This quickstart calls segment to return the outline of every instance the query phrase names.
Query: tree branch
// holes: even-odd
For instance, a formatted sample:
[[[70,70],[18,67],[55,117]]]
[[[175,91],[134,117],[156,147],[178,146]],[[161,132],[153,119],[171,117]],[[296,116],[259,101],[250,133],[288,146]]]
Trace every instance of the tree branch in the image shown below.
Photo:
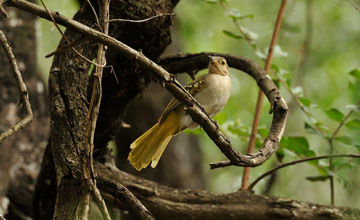
[[[225,219],[229,220],[246,219],[261,220],[265,219],[270,220],[286,219],[299,220],[333,220],[342,219],[355,220],[360,214],[360,210],[347,208],[340,208],[321,205],[271,197],[256,195],[249,192],[243,191],[225,194],[217,194],[196,190],[186,190],[176,189],[152,182],[129,174],[119,170],[117,168],[98,163],[95,163],[95,170],[100,174],[97,178],[100,189],[111,194],[114,198],[119,192],[113,185],[114,183],[123,185],[131,191],[149,210],[154,216],[156,220],[174,219],[175,220],[199,220],[203,219],[212,220]],[[124,202],[116,205],[121,207],[119,208],[129,207],[128,203]]]
[[[314,160],[324,159],[341,157],[360,158],[360,154],[340,154],[336,155],[327,155],[310,157],[292,161],[285,163],[273,168],[261,175],[256,179],[249,185],[248,190],[252,191],[255,185],[261,180],[271,174],[282,168],[300,163],[301,163]]]
[[[33,120],[33,116],[26,86],[24,82],[17,63],[16,59],[8,42],[4,33],[0,30],[0,41],[3,48],[4,49],[13,70],[13,72],[17,82],[20,94],[20,104],[23,103],[25,107],[26,114],[24,118],[17,123],[6,131],[1,134],[0,135],[0,145],[3,141],[3,140],[20,130],[22,129],[29,123]]]
[[[226,54],[216,53],[202,53],[198,54],[184,54],[165,58],[159,61],[160,65],[170,72],[175,73],[187,72],[188,73],[196,72],[206,67],[208,63],[208,55],[217,56],[223,56],[227,61],[229,66],[245,72],[254,78],[261,90],[265,93],[271,104],[271,108],[270,112],[274,111],[273,121],[268,135],[259,151],[255,153],[244,155],[238,155],[245,161],[246,166],[256,166],[266,161],[277,148],[283,132],[286,120],[287,112],[287,106],[280,94],[277,88],[261,67],[254,62],[246,58],[234,56]],[[211,169],[233,165],[244,166],[245,164],[241,163],[234,163],[231,161],[224,161],[210,164]],[[231,143],[224,137],[225,144],[231,149]],[[206,132],[208,128],[201,124]],[[207,132],[210,137],[211,132]],[[222,135],[219,131],[218,136]]]
[[[252,73],[259,86],[267,96],[271,103],[271,112],[274,112],[273,122],[268,136],[265,140],[263,145],[259,151],[253,154],[243,155],[236,151],[229,142],[219,130],[217,126],[209,116],[204,111],[202,107],[181,85],[175,78],[164,69],[145,56],[140,52],[133,49],[121,42],[103,33],[90,28],[87,26],[63,16],[56,12],[50,12],[57,23],[76,31],[92,40],[106,45],[119,52],[119,54],[128,59],[135,59],[138,64],[144,69],[154,74],[163,86],[172,93],[174,97],[184,103],[187,107],[186,111],[192,117],[194,121],[201,125],[208,135],[220,149],[229,160],[229,165],[246,166],[257,166],[263,163],[276,151],[284,129],[288,109],[286,104],[279,91],[273,82],[259,66],[250,60],[233,58],[232,62],[241,61],[247,61],[246,64]],[[7,5],[19,8],[38,15],[46,19],[50,18],[43,9],[36,5],[23,0],[10,0]],[[206,63],[208,63],[208,58],[203,54],[202,58],[206,58]],[[215,163],[211,168],[217,168]]]

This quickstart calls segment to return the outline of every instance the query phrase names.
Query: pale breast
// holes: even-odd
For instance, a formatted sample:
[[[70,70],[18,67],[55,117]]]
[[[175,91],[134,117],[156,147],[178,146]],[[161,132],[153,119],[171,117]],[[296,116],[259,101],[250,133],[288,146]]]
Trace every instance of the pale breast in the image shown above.
[[[229,76],[226,76],[214,74],[209,74],[205,76],[206,84],[206,88],[200,92],[193,96],[199,103],[203,105],[207,114],[213,117],[223,109],[227,102],[229,98],[231,89],[231,82]],[[184,127],[188,127],[193,128],[199,126],[192,121],[191,117],[184,112],[180,120],[180,124]]]

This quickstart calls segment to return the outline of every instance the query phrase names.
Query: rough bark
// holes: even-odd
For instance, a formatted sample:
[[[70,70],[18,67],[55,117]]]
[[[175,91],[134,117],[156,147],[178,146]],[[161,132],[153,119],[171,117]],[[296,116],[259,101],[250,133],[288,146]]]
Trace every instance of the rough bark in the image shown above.
[[[226,194],[215,194],[204,191],[196,190],[182,190],[164,186],[147,180],[136,177],[112,167],[97,163],[96,166],[96,171],[100,174],[97,178],[100,189],[108,193],[115,195],[112,183],[118,183],[123,185],[133,192],[136,197],[144,204],[157,220],[167,219],[182,220],[199,220],[203,219],[212,220],[224,219],[231,220],[244,219],[261,220],[265,219],[270,220],[274,219],[313,220],[358,219],[360,216],[360,210],[345,208],[334,207],[303,202],[287,199],[255,195],[250,192],[242,191]],[[126,204],[122,204],[120,200],[121,207],[126,207]]]
[[[84,181],[81,177],[81,154],[86,143],[85,130],[91,84],[92,77],[88,73],[90,65],[70,50],[65,50],[55,56],[50,74],[49,82],[51,125],[50,144],[57,177],[57,195],[54,213],[54,218],[63,219],[73,219],[87,211],[89,204],[89,192],[83,187]],[[147,86],[150,80],[150,76],[138,66],[135,59],[122,56],[109,48],[107,55],[107,64],[112,66],[114,74],[109,67],[104,71],[103,82],[103,96],[95,136],[95,156],[99,159],[107,153],[107,143],[121,125],[125,108],[129,102]],[[171,18],[165,16],[142,23],[110,23],[110,35],[130,45],[152,59],[157,59],[171,41],[169,28],[171,24]],[[112,1],[111,14],[112,18],[142,19],[161,13],[172,11],[172,4],[168,1]],[[74,19],[91,27],[96,27],[93,14],[85,1],[79,11],[75,16]],[[85,39],[73,47],[92,61],[96,53],[97,45]],[[49,204],[54,204],[54,198],[45,198],[41,196],[37,198],[46,200],[37,202],[41,205],[45,205],[45,207],[38,207],[39,218],[44,219],[49,215],[40,211]],[[65,34],[70,39],[75,40],[81,38],[81,35],[68,29]],[[37,194],[41,195],[43,190],[50,190],[54,187],[40,187],[46,182],[40,179]],[[42,176],[53,180],[54,176],[48,176],[42,171]],[[58,48],[67,45],[63,38]],[[48,158],[44,158],[43,164],[51,164]],[[42,167],[46,170],[52,170],[48,168]],[[49,195],[55,195],[54,191]]]
[[[32,196],[35,194],[33,190],[40,165],[37,161],[40,161],[47,142],[49,126],[46,92],[44,84],[36,68],[36,32],[35,28],[36,16],[14,8],[8,8],[7,12],[11,16],[7,19],[0,16],[0,28],[5,34],[11,45],[15,56],[19,65],[23,78],[28,90],[30,101],[34,115],[34,121],[27,126],[4,141],[0,147],[0,206],[4,205],[8,197],[9,201],[9,207],[0,207],[1,214],[8,210],[7,219],[21,219],[32,214]],[[24,113],[22,106],[19,106],[20,96],[18,88],[9,62],[2,48],[0,48],[0,92],[1,96],[0,103],[0,132],[2,132],[17,122],[23,117]]]

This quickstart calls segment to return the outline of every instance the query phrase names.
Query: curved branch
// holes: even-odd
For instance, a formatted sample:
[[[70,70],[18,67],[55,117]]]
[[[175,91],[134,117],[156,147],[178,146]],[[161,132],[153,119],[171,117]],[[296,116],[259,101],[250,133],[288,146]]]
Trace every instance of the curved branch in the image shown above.
[[[148,58],[141,53],[133,49],[121,42],[101,32],[95,30],[78,22],[67,18],[56,12],[50,12],[57,23],[76,31],[92,40],[106,45],[117,51],[126,59],[133,59],[145,70],[147,70],[155,76],[163,86],[173,94],[175,98],[184,103],[187,107],[186,111],[192,117],[194,121],[201,125],[208,135],[230,161],[212,164],[212,168],[231,165],[244,166],[249,166],[251,167],[260,165],[266,161],[277,149],[284,130],[288,108],[278,89],[270,78],[256,63],[245,58],[241,58],[232,56],[225,56],[232,67],[238,65],[243,67],[244,71],[251,74],[257,82],[259,86],[269,99],[272,107],[270,112],[274,111],[274,115],[271,127],[268,135],[259,151],[251,154],[243,155],[236,151],[232,146],[229,140],[226,139],[212,119],[206,114],[202,107],[181,85],[171,74]],[[39,6],[23,0],[10,0],[6,4],[10,6],[16,7],[30,12],[46,19],[50,19],[48,14]],[[208,61],[207,54],[203,54],[184,56],[179,59],[197,60],[201,63],[196,63],[197,67],[202,66],[206,60],[206,66]]]
[[[255,195],[250,192],[241,191],[225,194],[216,194],[198,190],[176,189],[152,182],[129,174],[119,170],[117,168],[99,163],[95,163],[95,170],[99,175],[97,178],[100,189],[111,194],[115,199],[117,195],[115,186],[109,183],[121,184],[131,191],[147,208],[154,216],[156,220],[174,219],[179,220],[193,220],[205,219],[210,220],[225,219],[229,220],[246,219],[260,220],[265,219],[270,220],[281,219],[304,220],[324,220],[347,219],[355,220],[360,214],[360,210],[356,209],[334,207],[302,202],[286,199]],[[123,209],[129,209],[129,204],[123,203],[114,204]]]
[[[248,154],[244,156],[240,154],[236,154],[242,160],[237,163],[231,160],[229,161],[224,161],[210,164],[211,169],[232,165],[243,166],[256,166],[261,164],[267,160],[277,149],[284,130],[287,116],[287,106],[278,89],[270,78],[262,68],[253,61],[244,57],[218,53],[201,53],[197,54],[183,54],[162,59],[159,62],[165,69],[172,73],[179,73],[186,72],[191,74],[207,67],[208,63],[208,55],[217,56],[223,56],[227,61],[229,66],[245,72],[255,79],[260,89],[264,92],[271,104],[270,113],[274,112],[272,124],[268,135],[258,152]],[[216,144],[215,138],[222,135],[218,130],[216,135],[211,132],[211,128],[205,127],[201,124],[204,129]],[[225,139],[226,143],[225,151],[232,150],[231,143]],[[217,144],[222,151],[226,155],[221,147]],[[211,135],[215,136],[214,140]]]

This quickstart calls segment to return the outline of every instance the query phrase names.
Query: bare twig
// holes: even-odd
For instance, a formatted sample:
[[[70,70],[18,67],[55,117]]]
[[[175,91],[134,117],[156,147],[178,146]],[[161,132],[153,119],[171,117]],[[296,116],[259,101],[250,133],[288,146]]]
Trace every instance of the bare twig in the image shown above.
[[[51,20],[59,32],[62,36],[67,42],[69,44],[73,44],[70,41],[64,34],[55,20],[53,15],[48,9],[43,0],[40,0],[43,6],[46,11],[46,12],[50,17]],[[92,61],[83,55],[79,52],[73,47],[70,48],[80,57],[86,61],[96,66],[98,66],[100,65]]]
[[[97,120],[99,113],[100,105],[102,97],[102,89],[101,80],[102,82],[103,69],[106,65],[106,54],[107,46],[99,43],[98,46],[97,59],[96,63],[101,64],[96,67],[94,75],[94,79],[91,100],[87,117],[87,131],[88,143],[85,147],[87,158],[84,158],[90,161],[88,163],[90,174],[92,176],[87,176],[88,172],[84,173],[85,179],[89,179],[91,186],[91,190],[93,197],[97,204],[102,214],[104,219],[111,220],[110,216],[105,203],[98,189],[96,184],[96,180],[94,177],[93,159],[94,139],[95,132]],[[109,25],[105,22],[109,20],[110,13],[109,10],[110,1],[106,0],[98,0],[99,9],[99,20],[97,20],[100,29],[103,33],[107,35],[109,30]],[[88,0],[88,2],[92,8],[96,18],[98,19],[98,17],[91,3]],[[101,28],[100,24],[104,24]]]
[[[246,72],[248,71],[256,80],[260,88],[264,91],[268,98],[274,111],[273,121],[270,130],[269,135],[265,140],[262,147],[255,153],[246,155],[242,155],[233,148],[230,142],[226,139],[212,119],[204,112],[202,107],[197,102],[181,85],[175,78],[164,69],[145,56],[141,53],[133,49],[121,42],[105,34],[73,20],[67,18],[55,12],[49,12],[56,22],[76,31],[92,40],[106,45],[117,51],[121,55],[127,59],[135,59],[139,66],[153,74],[160,82],[167,89],[174,95],[174,97],[184,103],[188,108],[186,110],[195,121],[202,126],[208,135],[231,162],[231,164],[239,166],[257,166],[265,162],[276,150],[283,133],[284,128],[287,116],[287,106],[279,91],[273,82],[257,64],[245,58],[226,56],[226,58],[232,59],[231,62],[237,62],[242,64]],[[51,19],[47,13],[40,7],[27,1],[21,0],[10,0],[7,5],[31,12],[47,19]],[[202,65],[205,69],[208,64],[208,54],[202,54],[198,57],[201,58],[203,63],[196,65]]]
[[[95,17],[97,25],[100,31],[105,33],[103,29],[102,30],[102,25],[101,25],[97,14],[95,9],[90,1],[91,0],[86,0],[92,11]]]
[[[80,38],[73,41],[71,43],[61,47],[62,48],[59,48],[45,56],[45,58],[48,58],[57,54],[64,51],[65,50],[72,47],[77,44],[81,42],[85,39],[84,37],[80,37]]]
[[[354,3],[353,0],[348,0],[349,3],[359,12],[360,12],[360,10],[359,6]]]
[[[0,30],[0,41],[3,48],[8,58],[14,73],[18,86],[20,94],[21,102],[22,103],[24,104],[26,113],[25,117],[13,126],[6,131],[1,134],[0,135],[0,144],[1,144],[3,140],[20,130],[33,120],[33,116],[26,86],[24,82],[21,74],[15,57],[13,53],[9,43],[6,38],[5,34]]]
[[[136,23],[140,23],[148,21],[158,17],[165,16],[175,16],[175,14],[173,13],[161,13],[156,15],[155,15],[148,18],[138,20],[126,19],[109,19],[111,20],[107,21],[107,23],[114,22],[125,22]]]
[[[360,154],[339,154],[337,155],[327,155],[310,157],[297,160],[285,163],[278,166],[268,171],[261,175],[256,179],[249,185],[248,190],[252,191],[254,187],[259,181],[273,173],[282,168],[300,163],[301,163],[314,160],[325,159],[332,158],[345,157],[356,158],[360,158]]]
[[[311,119],[315,118],[313,116],[305,107],[300,101],[298,97],[294,94],[290,88],[282,78],[278,75],[276,71],[273,71],[274,75],[278,78],[279,81],[284,87],[290,95],[302,112],[310,119]],[[326,135],[322,129],[316,123],[312,123],[312,124],[316,130],[321,136],[325,137]],[[313,120],[309,120],[311,121]]]
[[[130,211],[132,215],[133,215],[137,218],[135,219],[148,220],[154,220],[154,217],[152,215],[142,203],[124,186],[117,182],[109,178],[107,178],[101,175],[97,177],[100,186],[102,191],[110,194],[116,198],[118,200],[125,204]]]
[[[4,16],[5,18],[9,18],[9,16],[4,8],[3,9],[2,1],[0,1],[0,14]]]
[[[274,30],[270,44],[268,54],[266,61],[265,68],[264,68],[267,73],[269,73],[274,47],[275,46],[282,21],[283,15],[284,13],[287,0],[282,0],[281,6],[280,7],[275,25]],[[260,118],[262,104],[263,102],[263,93],[260,89],[257,101],[255,113],[249,142],[248,147],[248,151],[246,152],[250,153],[254,151],[255,144],[257,131]],[[247,189],[250,176],[250,168],[245,168],[243,173],[242,180],[241,190],[245,190]]]
[[[350,116],[353,114],[354,110],[352,108],[348,113],[341,121],[335,130],[332,135],[328,140],[330,147],[330,155],[332,155],[334,150],[334,146],[333,142],[338,133]],[[331,205],[334,205],[335,203],[335,197],[334,182],[333,177],[331,174],[329,179],[330,183],[330,191]],[[329,167],[332,172],[333,170],[333,161],[331,157],[329,160]],[[360,103],[360,99],[355,105],[358,106]]]
[[[247,35],[244,29],[238,22],[234,17],[232,20],[236,27],[245,39],[252,47],[254,49],[255,49],[254,46],[255,45],[252,39],[250,37],[249,39],[248,33]],[[223,7],[226,13],[229,13],[229,10],[225,4],[222,0],[219,0],[220,5]]]

